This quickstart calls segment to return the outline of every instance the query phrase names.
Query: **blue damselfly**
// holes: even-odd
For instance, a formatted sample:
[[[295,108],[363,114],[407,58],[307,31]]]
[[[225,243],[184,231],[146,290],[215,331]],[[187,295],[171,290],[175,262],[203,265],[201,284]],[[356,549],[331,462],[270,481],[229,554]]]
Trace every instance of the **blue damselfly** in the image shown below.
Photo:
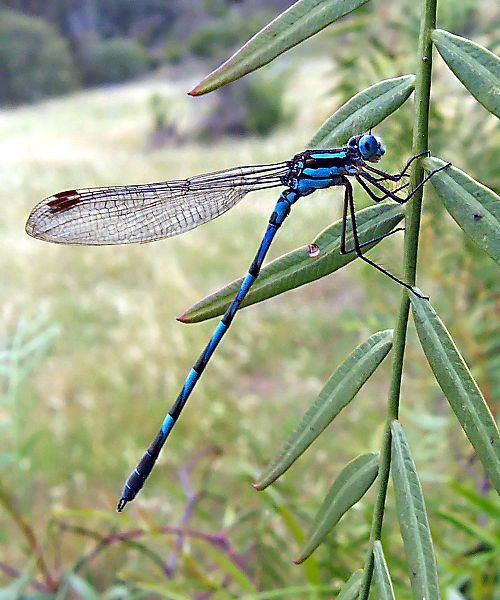
[[[274,164],[239,167],[182,180],[139,185],[76,189],[59,193],[45,199],[33,209],[26,226],[27,233],[39,239],[64,244],[102,245],[153,241],[180,234],[217,217],[239,202],[248,192],[280,186],[285,187],[275,205],[257,253],[234,299],[222,317],[207,345],[190,371],[176,400],[166,415],[157,435],[140,461],[127,480],[117,507],[118,512],[137,495],[151,471],[168,436],[207,364],[230,325],[241,303],[258,275],[275,234],[299,199],[321,189],[337,186],[345,187],[341,236],[341,250],[342,254],[353,253],[404,287],[414,289],[409,285],[365,256],[361,248],[403,229],[399,228],[362,244],[358,240],[353,192],[349,177],[354,177],[374,202],[389,199],[404,205],[441,167],[430,173],[410,192],[404,196],[397,195],[410,184],[404,183],[391,191],[384,182],[398,182],[405,177],[412,162],[425,153],[411,157],[399,173],[389,174],[370,165],[379,161],[385,151],[380,139],[370,133],[352,137],[344,147],[321,150],[307,150],[295,155],[291,160]],[[346,227],[349,220],[351,224],[353,247],[346,248]]]

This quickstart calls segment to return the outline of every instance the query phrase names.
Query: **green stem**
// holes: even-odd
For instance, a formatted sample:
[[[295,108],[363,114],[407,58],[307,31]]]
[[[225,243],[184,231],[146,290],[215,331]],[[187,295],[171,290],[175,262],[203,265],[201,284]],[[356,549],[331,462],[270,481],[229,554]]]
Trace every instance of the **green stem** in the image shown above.
[[[391,438],[390,425],[391,421],[398,418],[401,385],[408,318],[410,302],[406,290],[403,289],[398,317],[395,325],[392,370],[388,402],[387,419],[383,437],[380,458],[379,474],[377,480],[377,494],[375,502],[368,551],[360,593],[359,600],[368,600],[373,571],[373,543],[380,539],[390,470],[391,454]],[[430,35],[436,24],[436,16],[437,0],[423,0],[421,24],[418,48],[418,60],[415,89],[415,111],[412,148],[412,156],[428,150],[428,130],[432,61],[432,43]],[[410,203],[406,217],[406,224],[404,248],[404,268],[405,280],[415,286],[418,247],[423,189],[415,194]],[[423,178],[423,170],[420,161],[416,161],[411,178],[411,187],[414,188]]]

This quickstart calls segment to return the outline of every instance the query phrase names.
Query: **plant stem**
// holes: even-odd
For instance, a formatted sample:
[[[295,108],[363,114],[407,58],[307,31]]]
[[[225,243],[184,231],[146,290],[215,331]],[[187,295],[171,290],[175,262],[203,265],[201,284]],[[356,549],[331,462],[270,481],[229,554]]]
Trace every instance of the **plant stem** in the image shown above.
[[[373,571],[373,543],[380,539],[390,470],[391,454],[391,436],[390,425],[391,421],[398,418],[402,373],[410,302],[407,292],[403,289],[398,317],[395,325],[392,370],[388,402],[387,419],[381,447],[377,494],[374,507],[367,559],[365,565],[359,600],[368,600]],[[430,35],[436,24],[436,16],[437,0],[423,0],[421,22],[418,47],[415,93],[415,108],[412,150],[412,155],[426,151],[428,147],[428,130],[432,61],[432,43]],[[406,226],[404,244],[404,280],[415,286],[419,234],[423,192],[422,188],[413,198],[409,205],[406,217]],[[423,170],[420,161],[416,161],[411,176],[412,190],[423,178]]]

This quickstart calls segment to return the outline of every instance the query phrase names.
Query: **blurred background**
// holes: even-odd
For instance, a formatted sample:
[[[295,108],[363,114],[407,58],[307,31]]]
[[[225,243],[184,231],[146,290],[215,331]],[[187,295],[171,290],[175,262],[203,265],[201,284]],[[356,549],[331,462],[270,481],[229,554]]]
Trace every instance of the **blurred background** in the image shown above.
[[[1,334],[0,457],[0,582],[12,597],[48,597],[58,587],[62,598],[238,598],[253,592],[295,587],[279,598],[312,598],[302,585],[327,585],[330,598],[351,572],[363,565],[374,495],[372,490],[354,507],[308,563],[293,566],[301,538],[337,473],[355,455],[380,448],[390,368],[390,356],[353,401],[296,465],[268,491],[256,493],[250,485],[291,431],[339,363],[359,343],[376,331],[393,327],[401,290],[369,266],[355,263],[328,278],[242,311],[196,390],[143,492],[119,517],[114,511],[124,480],[151,440],[216,322],[182,326],[175,317],[204,296],[245,273],[253,258],[277,191],[256,192],[222,218],[175,239],[140,246],[86,248],[51,245],[27,237],[23,228],[30,209],[41,199],[64,189],[176,179],[238,165],[282,161],[304,148],[320,124],[353,94],[380,80],[413,72],[419,21],[419,2],[374,0],[260,71],[207,96],[191,99],[185,93],[271,19],[293,3],[289,0],[73,0],[4,0],[0,2],[0,330]],[[402,395],[402,416],[425,492],[443,591],[449,599],[486,600],[495,596],[495,500],[483,472],[431,372],[410,327]],[[419,286],[427,292],[466,358],[492,410],[499,396],[498,273],[490,259],[468,241],[427,188],[421,237]],[[498,192],[498,127],[493,117],[475,101],[435,56],[430,142],[432,151]],[[271,250],[271,258],[304,244],[340,216],[341,191],[320,192],[298,205]],[[475,0],[440,0],[439,25],[498,51],[499,6]],[[387,145],[383,168],[395,172],[411,153],[412,104],[410,100],[376,130]],[[391,494],[382,539],[399,599],[409,597],[406,568]],[[400,275],[403,240],[395,235],[372,251],[371,257]],[[370,201],[357,189],[358,209]]]

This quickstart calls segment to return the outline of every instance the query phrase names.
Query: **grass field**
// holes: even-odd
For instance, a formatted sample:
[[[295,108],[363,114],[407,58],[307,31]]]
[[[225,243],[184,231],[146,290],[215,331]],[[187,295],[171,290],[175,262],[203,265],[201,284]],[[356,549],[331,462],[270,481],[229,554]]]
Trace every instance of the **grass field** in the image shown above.
[[[192,82],[151,80],[120,87],[98,90],[0,113],[1,234],[0,239],[0,321],[5,343],[3,370],[6,383],[0,417],[4,425],[0,450],[3,457],[2,488],[9,488],[16,506],[42,540],[51,540],[44,552],[49,562],[68,569],[94,545],[88,534],[47,531],[52,520],[103,532],[141,527],[148,532],[147,543],[162,557],[175,546],[176,537],[159,535],[156,527],[185,525],[208,534],[225,533],[264,589],[273,588],[283,563],[289,571],[287,583],[302,584],[312,579],[305,568],[287,566],[298,546],[280,518],[277,492],[256,493],[248,483],[272,456],[344,356],[372,333],[392,326],[400,291],[380,275],[356,263],[329,278],[242,311],[193,396],[142,495],[118,518],[113,512],[123,481],[149,442],[216,322],[182,326],[174,318],[197,300],[245,272],[254,255],[276,192],[253,193],[232,211],[212,223],[174,239],[147,245],[93,248],[56,246],[33,240],[24,233],[24,223],[33,205],[44,197],[66,188],[143,182],[184,177],[229,166],[283,160],[304,146],[321,122],[321,114],[293,104],[294,89],[288,95],[297,120],[268,139],[225,139],[208,144],[188,143],[146,152],[152,125],[149,103],[152,93],[164,96],[173,120],[188,131],[208,100],[191,100],[183,95]],[[342,465],[362,451],[378,449],[390,363],[388,358],[356,399],[276,488],[304,523],[313,514]],[[469,449],[448,411],[411,334],[404,391],[404,414],[431,506],[447,490],[446,481],[457,476]],[[333,191],[305,199],[280,233],[271,257],[308,242],[339,215],[341,192]],[[320,554],[319,565],[338,556],[333,575],[340,579],[359,566],[360,549],[366,541],[371,494],[346,518],[346,525]],[[119,544],[89,565],[93,586],[101,591],[119,578],[144,583],[154,577],[156,566],[126,546]],[[200,541],[191,539],[185,544],[177,579],[219,586],[228,570]],[[9,514],[1,516],[1,559],[22,571],[27,561],[23,538]],[[372,253],[381,262],[398,272],[401,240],[393,237]],[[323,88],[318,84],[310,106],[319,104],[327,117]],[[329,65],[322,59],[314,68],[318,82]],[[389,153],[385,164],[395,168],[401,158]],[[401,551],[401,541],[390,540],[394,558]],[[310,68],[294,82],[298,86],[311,77]],[[188,560],[194,557],[211,566],[204,569]],[[423,248],[424,257],[432,256],[432,247]]]

